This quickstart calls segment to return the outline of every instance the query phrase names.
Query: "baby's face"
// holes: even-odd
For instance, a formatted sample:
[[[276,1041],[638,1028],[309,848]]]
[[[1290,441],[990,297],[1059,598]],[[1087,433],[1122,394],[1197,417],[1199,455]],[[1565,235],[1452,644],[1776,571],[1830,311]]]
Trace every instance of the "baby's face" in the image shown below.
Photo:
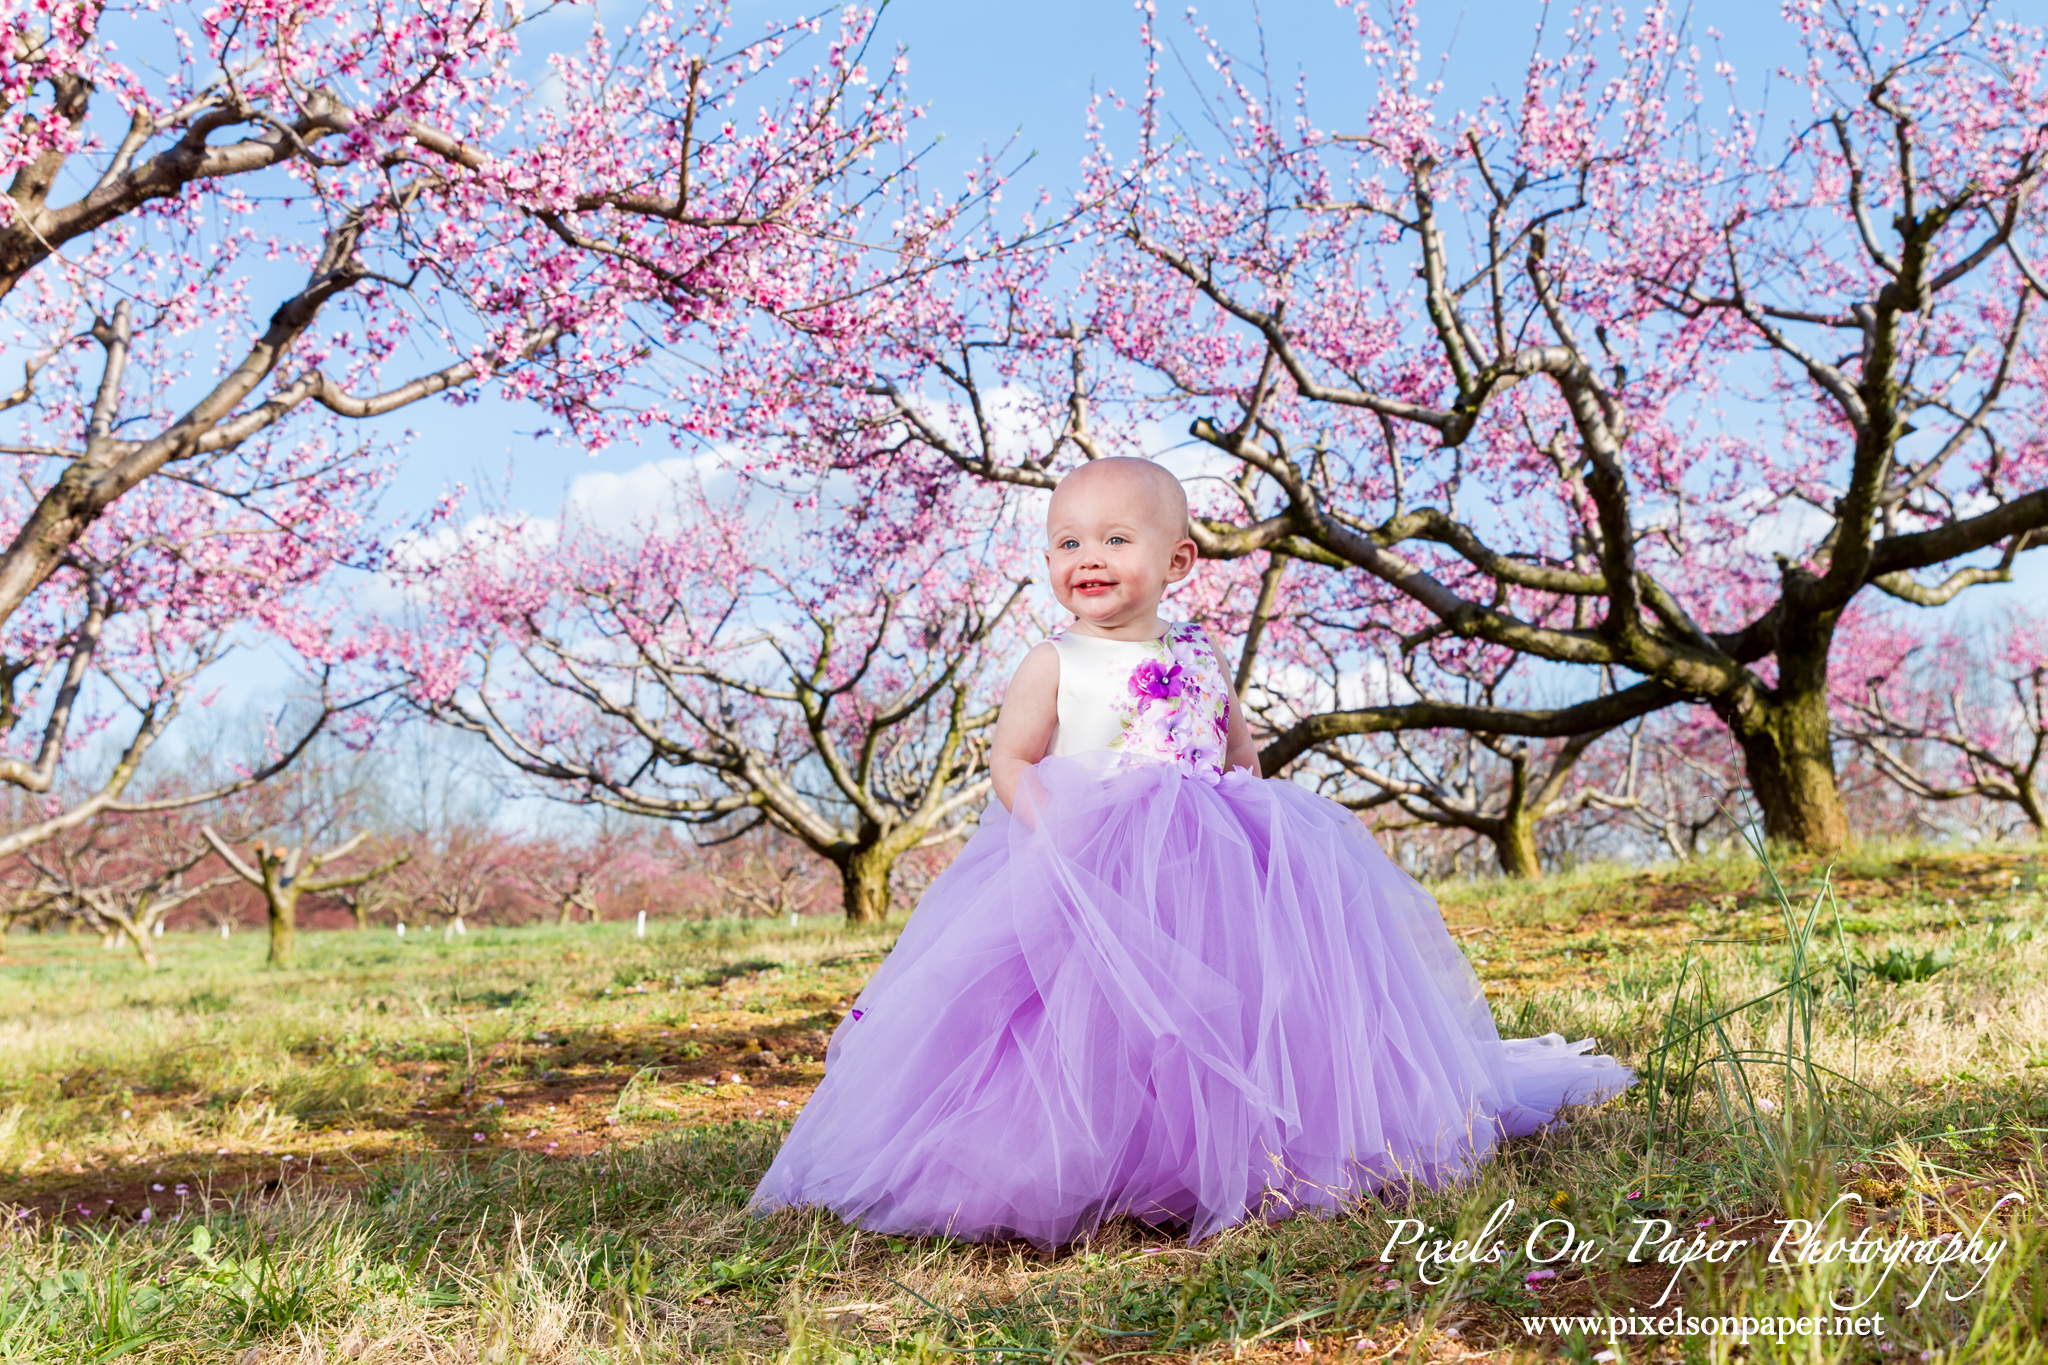
[[[1153,622],[1166,586],[1186,576],[1195,562],[1196,548],[1185,536],[1184,503],[1160,497],[1159,472],[1104,463],[1079,470],[1056,489],[1048,514],[1047,565],[1056,600],[1076,617],[1106,631]]]

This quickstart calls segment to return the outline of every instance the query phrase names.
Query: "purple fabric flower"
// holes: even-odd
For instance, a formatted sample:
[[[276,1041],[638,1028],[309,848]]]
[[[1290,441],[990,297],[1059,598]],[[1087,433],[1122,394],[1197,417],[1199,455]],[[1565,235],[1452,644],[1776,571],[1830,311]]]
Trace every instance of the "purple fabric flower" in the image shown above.
[[[1142,698],[1179,698],[1186,690],[1185,670],[1180,663],[1174,663],[1170,669],[1162,670],[1158,662],[1147,659],[1135,669],[1130,677],[1129,686],[1133,694]]]

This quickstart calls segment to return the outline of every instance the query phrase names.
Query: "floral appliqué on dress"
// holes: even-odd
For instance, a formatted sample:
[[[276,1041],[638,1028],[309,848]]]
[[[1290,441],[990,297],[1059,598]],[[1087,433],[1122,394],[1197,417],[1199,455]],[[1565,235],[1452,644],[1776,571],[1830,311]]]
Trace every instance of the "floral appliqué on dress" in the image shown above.
[[[1135,667],[1128,680],[1128,696],[1115,708],[1124,729],[1114,748],[1127,754],[1164,759],[1178,764],[1187,774],[1213,785],[1221,780],[1227,748],[1231,696],[1206,637],[1198,625],[1174,624],[1151,647],[1155,654]]]

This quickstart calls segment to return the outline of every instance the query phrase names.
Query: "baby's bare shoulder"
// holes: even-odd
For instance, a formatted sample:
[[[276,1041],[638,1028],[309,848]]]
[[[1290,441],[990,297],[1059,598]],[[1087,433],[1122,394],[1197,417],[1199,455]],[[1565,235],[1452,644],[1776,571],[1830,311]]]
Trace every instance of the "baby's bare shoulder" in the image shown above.
[[[1014,691],[1020,687],[1034,689],[1049,686],[1057,688],[1060,669],[1059,654],[1054,642],[1048,640],[1035,645],[1021,660],[1010,681],[1010,690]]]

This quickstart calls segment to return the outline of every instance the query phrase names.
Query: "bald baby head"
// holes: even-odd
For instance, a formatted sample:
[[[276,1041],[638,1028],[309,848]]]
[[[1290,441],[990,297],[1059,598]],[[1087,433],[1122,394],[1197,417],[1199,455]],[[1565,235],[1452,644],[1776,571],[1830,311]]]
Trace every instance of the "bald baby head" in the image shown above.
[[[1090,522],[1105,518],[1141,522],[1165,534],[1170,541],[1187,537],[1190,511],[1184,489],[1173,475],[1153,461],[1131,457],[1109,457],[1088,462],[1066,475],[1055,488],[1048,508],[1047,523],[1049,533],[1077,515]]]
[[[1048,508],[1046,560],[1052,588],[1059,602],[1078,617],[1076,629],[1117,638],[1156,640],[1161,632],[1156,612],[1167,586],[1188,576],[1197,560],[1197,548],[1188,534],[1188,503],[1179,482],[1163,468],[1143,459],[1116,458],[1093,461],[1067,475],[1054,491]]]

